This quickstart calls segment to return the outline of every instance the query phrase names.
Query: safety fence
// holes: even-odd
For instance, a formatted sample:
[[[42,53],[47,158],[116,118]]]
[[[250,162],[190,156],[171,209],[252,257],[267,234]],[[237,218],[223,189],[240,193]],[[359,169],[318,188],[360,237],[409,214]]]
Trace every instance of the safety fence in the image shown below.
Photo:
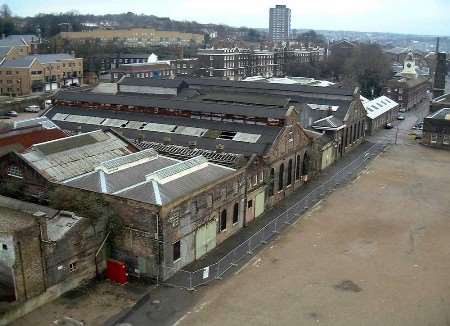
[[[277,234],[297,220],[306,210],[314,205],[335,188],[349,179],[354,173],[358,169],[368,160],[374,155],[380,152],[385,146],[381,144],[375,144],[362,155],[350,163],[332,176],[326,181],[307,194],[307,195],[279,215],[254,234],[215,263],[194,271],[178,270],[177,272],[173,267],[165,266],[161,266],[163,274],[167,275],[173,274],[171,278],[159,283],[163,284],[192,290],[199,286],[206,284],[214,280],[221,279],[224,274],[230,269],[238,265],[239,262],[253,254],[258,248],[267,243]]]

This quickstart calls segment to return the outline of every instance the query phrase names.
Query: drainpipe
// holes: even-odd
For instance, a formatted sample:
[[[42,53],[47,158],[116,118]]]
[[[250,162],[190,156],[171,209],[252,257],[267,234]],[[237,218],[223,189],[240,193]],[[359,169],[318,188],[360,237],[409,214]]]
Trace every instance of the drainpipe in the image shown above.
[[[248,189],[247,178],[247,172],[250,166],[252,165],[256,158],[256,154],[252,154],[252,155],[247,163],[244,168],[244,187],[245,191],[244,200],[243,227],[246,227],[247,223],[246,222],[247,202]]]
[[[96,252],[94,258],[96,270],[96,274],[97,278],[99,277],[98,264],[97,258],[100,252],[103,248],[111,232],[112,231],[109,231],[100,245],[100,246]],[[95,226],[94,229],[95,231]]]

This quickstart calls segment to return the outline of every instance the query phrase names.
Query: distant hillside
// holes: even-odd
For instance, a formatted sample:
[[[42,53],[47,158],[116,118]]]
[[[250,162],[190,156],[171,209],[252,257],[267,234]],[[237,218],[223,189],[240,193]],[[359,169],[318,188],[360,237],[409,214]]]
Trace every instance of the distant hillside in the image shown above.
[[[70,13],[52,14],[39,14],[33,17],[15,17],[16,25],[19,31],[23,33],[36,33],[38,28],[44,38],[49,38],[57,34],[62,31],[81,31],[86,28],[83,24],[88,23],[94,25],[100,25],[115,29],[120,28],[142,27],[153,28],[160,30],[168,30],[195,33],[208,33],[214,31],[221,35],[225,35],[242,30],[225,25],[207,24],[201,24],[194,21],[178,21],[165,17],[159,17],[152,15],[138,15],[131,12],[120,14],[92,15],[85,15],[68,12]]]

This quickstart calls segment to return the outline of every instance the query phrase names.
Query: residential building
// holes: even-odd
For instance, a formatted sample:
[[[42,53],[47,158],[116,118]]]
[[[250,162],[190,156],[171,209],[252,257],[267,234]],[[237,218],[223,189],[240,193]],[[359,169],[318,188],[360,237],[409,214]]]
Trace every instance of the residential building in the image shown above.
[[[13,60],[36,52],[38,44],[40,43],[40,38],[34,35],[8,35],[7,37],[0,39],[0,65],[5,59]]]
[[[363,102],[364,107],[367,112],[367,119],[366,130],[368,134],[373,134],[377,129],[384,128],[388,124],[394,121],[398,117],[399,113],[399,104],[385,96],[382,96],[372,100],[365,99]]]
[[[184,46],[192,44],[202,44],[204,41],[204,35],[202,34],[186,33],[174,31],[160,31],[149,28],[132,28],[130,29],[115,30],[111,29],[99,29],[91,31],[79,32],[62,32],[58,35],[63,39],[72,42],[83,42],[88,41],[105,43],[108,42],[119,42],[127,47],[142,47],[158,45],[180,45]]]
[[[67,54],[41,54],[39,55],[29,55],[9,60],[4,60],[0,67],[0,95],[15,96],[27,95],[35,92],[52,91],[66,85],[81,84],[83,76],[83,59]]]
[[[430,85],[429,79],[418,75],[416,69],[415,60],[413,54],[409,53],[405,60],[403,70],[398,77],[390,80],[386,82],[383,88],[383,95],[386,96],[395,102],[399,103],[401,113],[402,112],[410,110],[425,99],[429,97],[428,92]]]
[[[149,62],[145,63],[141,63],[121,64],[118,68],[112,69],[111,73],[112,81],[117,81],[123,77],[144,78],[160,78],[167,79],[179,77],[190,77],[194,75],[198,68],[198,58],[191,58],[168,60],[159,60],[156,56],[155,60],[149,59]]]
[[[286,75],[286,67],[290,64],[296,64],[323,61],[325,56],[325,50],[322,48],[298,49],[290,49],[284,47],[277,48],[272,51],[266,50],[256,50],[237,48],[203,49],[199,49],[197,53],[198,59],[199,71],[201,76],[232,80],[241,80],[249,77],[258,76],[269,78],[274,76],[278,77],[282,77]]]
[[[269,31],[270,37],[273,43],[286,42],[290,40],[291,36],[291,10],[284,5],[277,5],[273,8],[270,8],[269,17]]]
[[[438,111],[431,114],[424,119],[423,132],[423,144],[433,147],[441,148],[445,149],[450,150],[450,108],[443,108]]]
[[[6,324],[69,291],[94,277],[105,269],[105,252],[100,249],[105,237],[105,222],[100,218],[95,220],[78,216],[72,212],[56,210],[48,207],[29,203],[7,197],[0,196],[0,300],[2,304],[0,310],[1,321]]]
[[[197,53],[198,58],[199,72],[201,76],[219,78],[219,79],[240,80],[250,76],[254,76],[258,75],[266,77],[273,77],[275,70],[274,52],[270,51],[256,51],[248,49],[232,48],[223,48],[221,49],[199,49]]]

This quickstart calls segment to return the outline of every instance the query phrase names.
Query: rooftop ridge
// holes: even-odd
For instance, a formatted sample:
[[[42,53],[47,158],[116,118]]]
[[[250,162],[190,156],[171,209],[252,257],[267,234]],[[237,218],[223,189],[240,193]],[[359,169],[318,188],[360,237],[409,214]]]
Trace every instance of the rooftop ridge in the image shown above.
[[[170,166],[166,167],[148,175],[146,175],[146,180],[151,181],[153,180],[161,184],[166,183],[193,172],[203,168],[208,165],[208,160],[204,156],[200,155],[185,161],[180,162]]]
[[[119,157],[106,161],[102,162],[99,166],[94,169],[96,170],[100,170],[105,173],[109,174],[136,166],[158,158],[158,153],[153,149],[146,149],[139,152],[134,153]]]

